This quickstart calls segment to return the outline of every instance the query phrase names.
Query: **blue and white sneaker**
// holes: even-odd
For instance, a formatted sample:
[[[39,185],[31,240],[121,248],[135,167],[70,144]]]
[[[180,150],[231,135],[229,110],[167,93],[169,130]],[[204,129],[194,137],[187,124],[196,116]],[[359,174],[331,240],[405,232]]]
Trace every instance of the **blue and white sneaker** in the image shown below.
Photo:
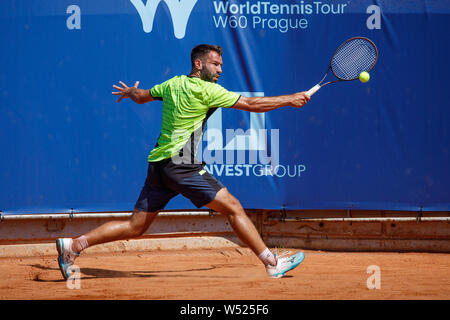
[[[305,256],[303,252],[299,252],[295,254],[291,255],[286,255],[290,252],[286,252],[277,257],[277,266],[267,265],[266,270],[270,278],[279,278],[283,276],[287,272],[295,268],[303,261]]]
[[[72,244],[73,240],[70,238],[58,238],[56,241],[56,248],[58,252],[58,261],[59,267],[63,276],[65,280],[69,279],[71,274],[71,268],[75,260],[79,255],[72,250]]]

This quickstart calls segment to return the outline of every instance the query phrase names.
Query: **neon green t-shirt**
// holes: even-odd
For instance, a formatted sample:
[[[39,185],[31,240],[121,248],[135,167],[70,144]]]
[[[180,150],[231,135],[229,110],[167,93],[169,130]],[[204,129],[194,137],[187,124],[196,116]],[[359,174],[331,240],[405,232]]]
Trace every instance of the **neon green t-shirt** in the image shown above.
[[[226,108],[231,107],[238,101],[241,95],[229,91],[215,83],[205,81],[198,78],[183,75],[181,76],[176,76],[160,84],[154,86],[150,91],[151,95],[156,99],[163,99],[163,106],[161,132],[156,146],[150,153],[148,160],[150,162],[160,161],[178,155],[188,142],[194,146],[188,149],[194,154],[208,117],[218,108],[222,107]]]

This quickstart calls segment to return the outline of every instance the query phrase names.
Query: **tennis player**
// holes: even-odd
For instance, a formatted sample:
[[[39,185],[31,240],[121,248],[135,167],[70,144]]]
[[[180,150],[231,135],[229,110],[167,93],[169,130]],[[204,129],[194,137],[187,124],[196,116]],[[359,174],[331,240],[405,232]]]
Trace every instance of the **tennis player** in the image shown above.
[[[108,242],[133,238],[140,236],[147,230],[158,214],[174,196],[181,194],[189,199],[198,208],[205,206],[226,216],[232,228],[241,241],[255,253],[264,265],[269,276],[275,278],[281,277],[288,271],[298,266],[304,258],[304,254],[300,252],[289,256],[276,256],[266,246],[254,225],[245,212],[239,201],[232,195],[224,185],[204,169],[204,165],[195,160],[195,150],[199,141],[207,120],[217,108],[231,108],[253,112],[266,112],[287,106],[300,108],[309,101],[309,96],[304,92],[272,97],[245,97],[227,90],[216,83],[222,71],[222,47],[213,45],[199,45],[191,50],[192,71],[189,75],[176,76],[148,90],[139,89],[137,81],[133,87],[128,87],[125,83],[119,82],[120,86],[112,85],[117,91],[111,94],[119,96],[117,102],[129,97],[135,102],[141,104],[157,100],[163,100],[161,133],[154,148],[149,154],[147,177],[130,219],[125,221],[112,221],[104,224],[82,236],[75,238],[58,238],[56,243],[59,267],[65,279],[70,277],[72,265],[81,252],[88,247]]]

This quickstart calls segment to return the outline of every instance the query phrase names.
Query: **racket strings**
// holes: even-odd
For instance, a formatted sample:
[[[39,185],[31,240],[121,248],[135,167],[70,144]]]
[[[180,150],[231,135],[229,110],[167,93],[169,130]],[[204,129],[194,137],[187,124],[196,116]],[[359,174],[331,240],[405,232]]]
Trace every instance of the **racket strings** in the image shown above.
[[[361,38],[357,38],[344,43],[336,52],[332,58],[331,65],[332,70],[335,76],[343,80],[352,80],[357,79],[362,71],[369,71],[375,63],[377,58],[377,51],[374,45],[370,41]]]

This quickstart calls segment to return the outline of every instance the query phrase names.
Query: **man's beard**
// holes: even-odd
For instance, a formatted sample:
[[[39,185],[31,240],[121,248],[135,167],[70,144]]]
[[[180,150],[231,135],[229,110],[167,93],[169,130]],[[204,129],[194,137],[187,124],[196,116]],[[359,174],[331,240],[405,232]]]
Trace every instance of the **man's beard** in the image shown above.
[[[211,73],[205,69],[204,69],[202,70],[201,71],[201,79],[205,81],[216,83],[218,79],[219,75],[220,74],[215,73]],[[214,77],[217,77],[217,79],[214,79]]]

